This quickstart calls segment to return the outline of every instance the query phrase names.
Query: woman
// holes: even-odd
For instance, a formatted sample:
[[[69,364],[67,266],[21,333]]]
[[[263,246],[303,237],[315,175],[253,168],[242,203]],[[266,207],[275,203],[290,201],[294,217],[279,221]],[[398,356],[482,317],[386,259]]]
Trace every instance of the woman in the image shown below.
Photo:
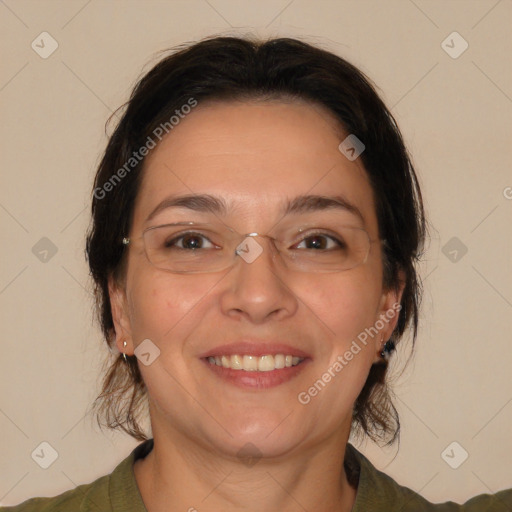
[[[136,86],[120,123],[112,135],[97,174],[93,192],[92,223],[87,242],[87,256],[96,287],[99,315],[108,346],[120,350],[107,374],[96,404],[108,427],[120,428],[142,442],[111,474],[53,498],[36,498],[6,510],[27,511],[59,510],[172,511],[454,511],[512,510],[512,489],[473,498],[462,507],[452,502],[434,505],[377,470],[347,441],[353,432],[390,445],[399,438],[399,421],[386,384],[387,365],[395,346],[409,329],[415,342],[421,286],[414,267],[421,254],[426,230],[420,187],[394,119],[363,74],[340,57],[296,40],[280,39],[261,42],[219,36],[181,49],[157,64]],[[147,398],[153,436],[148,440],[138,421]]]

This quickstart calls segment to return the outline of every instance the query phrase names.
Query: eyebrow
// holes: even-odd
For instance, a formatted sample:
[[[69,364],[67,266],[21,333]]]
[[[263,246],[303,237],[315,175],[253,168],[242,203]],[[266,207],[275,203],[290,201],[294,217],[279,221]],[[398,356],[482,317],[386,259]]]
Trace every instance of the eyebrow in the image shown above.
[[[301,214],[314,211],[335,210],[342,210],[355,215],[365,224],[365,220],[359,208],[340,195],[333,196],[315,195],[301,195],[285,202],[282,207],[282,213],[284,216],[292,214]],[[158,214],[164,210],[171,208],[186,208],[193,211],[202,212],[208,212],[220,215],[225,215],[229,212],[230,207],[222,197],[215,196],[208,194],[189,194],[178,196],[170,196],[161,201],[152,211],[146,219],[146,223],[150,221]]]

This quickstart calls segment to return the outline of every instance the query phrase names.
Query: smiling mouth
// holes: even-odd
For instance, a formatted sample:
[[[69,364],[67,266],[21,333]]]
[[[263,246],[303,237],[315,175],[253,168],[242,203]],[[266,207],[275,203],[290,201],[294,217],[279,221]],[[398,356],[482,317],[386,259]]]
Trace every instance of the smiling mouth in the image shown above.
[[[231,355],[211,356],[206,359],[210,364],[229,369],[236,370],[242,370],[248,372],[267,372],[280,369],[288,368],[299,364],[305,359],[297,356],[282,354],[264,355],[260,357],[251,355]]]

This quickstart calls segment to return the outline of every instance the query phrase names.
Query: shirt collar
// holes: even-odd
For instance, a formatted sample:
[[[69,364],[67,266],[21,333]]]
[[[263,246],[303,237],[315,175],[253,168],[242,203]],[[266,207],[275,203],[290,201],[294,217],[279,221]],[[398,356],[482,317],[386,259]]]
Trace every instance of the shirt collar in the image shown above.
[[[109,495],[113,511],[121,510],[127,512],[147,512],[147,511],[135,479],[134,466],[135,461],[144,457],[153,449],[153,439],[148,439],[134,448],[128,457],[121,462],[115,469],[111,475],[109,489]]]
[[[382,505],[384,497],[391,504],[400,499],[400,494],[397,489],[398,485],[387,475],[377,470],[368,459],[351,444],[347,443],[344,463],[349,481],[356,481],[357,487],[356,500],[351,512],[366,512],[373,509],[377,504]],[[136,482],[133,466],[135,461],[144,457],[152,451],[154,444],[154,439],[148,439],[134,448],[130,455],[117,466],[111,475],[109,482],[109,496],[113,510],[121,510],[129,512],[147,512]]]

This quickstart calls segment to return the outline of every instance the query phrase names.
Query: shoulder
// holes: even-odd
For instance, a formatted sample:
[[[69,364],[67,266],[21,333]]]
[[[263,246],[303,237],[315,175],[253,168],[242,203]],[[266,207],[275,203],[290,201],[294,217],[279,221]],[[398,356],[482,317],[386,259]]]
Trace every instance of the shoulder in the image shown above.
[[[101,477],[91,483],[82,485],[53,497],[38,497],[29,499],[13,507],[0,507],[0,512],[111,512],[115,511],[132,512],[147,512],[136,483],[133,469],[134,461],[147,455],[153,446],[153,439],[149,439],[136,447],[110,474]]]
[[[512,488],[499,491],[494,494],[482,494],[474,497],[467,501],[460,508],[461,512],[478,512],[484,510],[490,512],[508,512],[512,511]]]
[[[89,484],[84,484],[54,497],[38,497],[29,499],[13,507],[6,507],[0,508],[0,512],[88,512],[94,510],[111,511],[108,493],[109,481],[110,475],[106,475]]]
[[[347,447],[347,458],[355,460],[359,470],[359,480],[353,512],[364,512],[368,510],[375,512],[394,510],[403,512],[512,512],[512,488],[500,491],[494,494],[482,494],[474,497],[462,504],[458,504],[452,501],[441,503],[433,503],[428,501],[419,494],[408,488],[400,485],[386,474],[376,469],[373,465],[365,456],[349,443]]]

